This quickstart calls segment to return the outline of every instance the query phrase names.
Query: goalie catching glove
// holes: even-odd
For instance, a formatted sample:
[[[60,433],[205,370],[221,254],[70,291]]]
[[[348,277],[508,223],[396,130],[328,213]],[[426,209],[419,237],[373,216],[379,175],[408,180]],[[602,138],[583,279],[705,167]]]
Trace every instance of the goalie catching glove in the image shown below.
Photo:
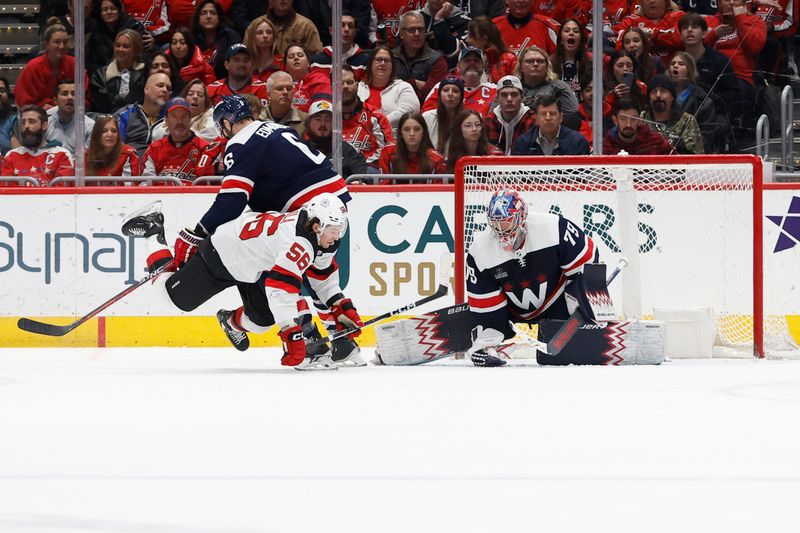
[[[176,262],[181,266],[189,261],[197,251],[198,247],[207,236],[207,234],[199,223],[193,231],[188,228],[181,229],[178,237],[175,242],[174,249],[174,257]]]
[[[360,328],[365,326],[352,302],[348,297],[340,300],[331,306],[331,312],[336,322],[337,331],[348,330],[358,328],[352,333],[346,336],[352,340],[363,333]]]
[[[284,355],[281,360],[281,364],[285,366],[295,366],[301,363],[306,356],[306,346],[300,325],[295,325],[282,329],[279,334],[283,344]]]

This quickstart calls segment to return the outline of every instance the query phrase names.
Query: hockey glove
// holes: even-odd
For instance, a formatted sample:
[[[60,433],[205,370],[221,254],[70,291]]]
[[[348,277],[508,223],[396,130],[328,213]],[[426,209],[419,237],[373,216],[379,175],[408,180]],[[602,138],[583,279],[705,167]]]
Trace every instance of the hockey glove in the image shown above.
[[[298,324],[290,327],[285,328],[280,331],[279,335],[283,343],[284,355],[281,360],[281,364],[285,366],[295,366],[301,363],[306,356],[306,346],[301,327]]]
[[[175,242],[174,249],[175,261],[181,266],[189,261],[193,257],[206,235],[197,228],[194,231],[184,227],[180,232],[178,237]]]
[[[341,331],[347,329],[360,328],[348,335],[351,340],[358,336],[362,333],[361,329],[364,325],[358,313],[350,299],[346,298],[332,305],[331,310],[336,322],[337,331]]]
[[[492,348],[484,348],[472,353],[470,357],[475,366],[484,367],[497,367],[506,365],[506,361],[497,356],[496,350]]]

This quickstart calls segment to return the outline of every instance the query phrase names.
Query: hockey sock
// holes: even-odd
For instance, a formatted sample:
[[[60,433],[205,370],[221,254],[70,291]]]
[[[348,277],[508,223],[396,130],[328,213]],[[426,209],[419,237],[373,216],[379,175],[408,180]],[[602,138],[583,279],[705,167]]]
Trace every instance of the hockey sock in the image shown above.
[[[255,333],[263,333],[269,330],[270,326],[261,326],[252,321],[248,316],[243,307],[241,307],[233,314],[232,326],[237,329],[244,331],[247,331]]]
[[[148,254],[147,263],[148,271],[152,272],[173,260],[173,256],[169,249],[162,244],[158,242],[156,234],[145,239],[146,249]],[[167,270],[173,272],[177,269],[174,265]]]

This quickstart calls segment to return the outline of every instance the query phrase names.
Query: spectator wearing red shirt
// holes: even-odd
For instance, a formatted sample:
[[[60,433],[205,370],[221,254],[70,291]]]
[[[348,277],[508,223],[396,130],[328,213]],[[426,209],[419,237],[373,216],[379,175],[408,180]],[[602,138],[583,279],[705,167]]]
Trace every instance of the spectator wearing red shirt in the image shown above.
[[[265,83],[258,80],[254,80],[251,75],[252,67],[252,58],[250,52],[244,44],[238,43],[231,46],[226,52],[224,65],[228,73],[227,77],[216,81],[208,86],[208,92],[214,106],[221,101],[222,97],[237,94],[252,94],[262,101],[262,105],[266,105],[267,99],[267,88]]]
[[[467,43],[471,46],[482,49],[486,57],[486,66],[489,82],[495,84],[504,76],[513,74],[517,64],[517,56],[507,49],[500,32],[491,20],[486,17],[482,16],[474,19],[470,22]]]
[[[385,44],[390,47],[394,47],[398,44],[400,36],[401,20],[402,15],[410,11],[421,9],[425,4],[425,0],[371,0],[371,4],[377,19],[377,26],[376,37],[381,44]]]
[[[264,82],[275,72],[282,69],[282,58],[277,48],[276,36],[277,30],[273,22],[263,15],[254,19],[245,30],[243,42],[250,52],[253,63],[253,77]]]
[[[89,147],[86,152],[86,176],[116,176],[121,177],[138,176],[140,171],[140,163],[139,158],[134,148],[122,142],[115,117],[106,115],[97,116],[92,132]],[[120,183],[108,182],[108,186]]]
[[[484,78],[486,58],[481,49],[473,47],[466,47],[461,50],[458,66],[458,71],[464,82],[464,108],[473,109],[483,116],[489,116],[491,106],[495,99],[496,91],[496,86],[487,82],[481,82]],[[432,89],[421,108],[423,112],[437,108],[438,92],[441,86],[441,82]]]
[[[643,0],[638,11],[624,18],[614,29],[617,33],[616,49],[623,49],[623,36],[630,27],[639,27],[649,35],[653,53],[657,55],[665,65],[671,55],[682,48],[677,22],[685,15],[683,11],[672,9],[670,0]]]
[[[213,69],[210,64],[205,61],[201,50],[196,45],[191,32],[188,28],[179,26],[176,29],[171,38],[169,47],[166,53],[170,54],[179,70],[179,76],[184,82],[188,82],[194,79],[201,79],[204,83],[209,84],[213,83],[216,79]]]
[[[183,98],[178,97],[170,100],[166,107],[166,120],[168,136],[152,143],[144,154],[141,175],[146,176],[170,176],[179,178],[184,184],[190,184],[198,177],[197,168],[201,158],[209,143],[196,135],[191,129],[191,113],[189,103]]]
[[[58,144],[47,143],[45,136],[48,120],[46,112],[41,106],[27,105],[21,108],[19,123],[21,134],[20,141],[22,146],[12,149],[7,153],[3,162],[1,175],[6,176],[25,176],[35,178],[43,185],[48,185],[53,178],[64,176],[70,176],[74,175],[72,155]],[[0,185],[13,185],[13,182],[0,182]]]
[[[241,42],[240,36],[231,26],[225,15],[221,5],[216,0],[201,0],[196,6],[190,27],[194,35],[196,43],[203,53],[204,59],[212,65],[216,78],[222,78],[227,74],[224,63],[226,60],[225,55],[232,45]]]
[[[616,101],[612,113],[612,119],[615,125],[604,137],[603,148],[603,153],[607,155],[615,155],[623,151],[631,155],[669,155],[673,149],[664,136],[650,129],[639,117],[639,106],[632,100],[624,98]]]
[[[381,152],[379,167],[383,174],[443,174],[446,170],[444,157],[433,148],[424,119],[418,112],[410,112],[402,116],[398,124],[398,131],[397,144],[388,146]]]
[[[573,18],[580,18],[587,19],[586,12],[583,11],[580,0],[533,0],[531,7],[531,13],[540,15],[562,23],[568,19]],[[586,20],[582,21],[585,25]],[[589,9],[588,13],[592,12]]]
[[[318,69],[311,70],[308,52],[301,45],[290,45],[285,51],[285,69],[290,75],[294,82],[294,93],[293,106],[304,113],[308,111],[312,98],[316,94],[332,94],[331,82],[329,75]]]
[[[343,140],[349,143],[364,156],[368,164],[376,168],[382,151],[387,145],[393,143],[392,128],[385,116],[378,110],[367,103],[362,102],[357,95],[357,84],[353,70],[349,65],[343,65],[342,70],[342,134]]]
[[[493,21],[501,34],[506,45],[511,52],[517,53],[531,46],[536,46],[546,51],[547,55],[552,55],[556,50],[557,37],[560,26],[559,22],[544,16],[532,13],[533,0],[507,0],[508,10],[507,14],[497,17]]]
[[[29,61],[23,69],[15,85],[15,98],[17,106],[33,105],[42,106],[45,110],[55,105],[54,98],[57,82],[62,79],[74,79],[75,65],[75,57],[66,54],[69,36],[65,27],[59,23],[57,18],[51,17],[48,21],[49,25],[43,33],[44,53]],[[88,78],[85,78],[85,87],[89,87]]]
[[[167,10],[166,0],[123,0],[124,7],[126,12],[144,25],[145,29],[159,42],[165,42],[170,29],[170,20]]]

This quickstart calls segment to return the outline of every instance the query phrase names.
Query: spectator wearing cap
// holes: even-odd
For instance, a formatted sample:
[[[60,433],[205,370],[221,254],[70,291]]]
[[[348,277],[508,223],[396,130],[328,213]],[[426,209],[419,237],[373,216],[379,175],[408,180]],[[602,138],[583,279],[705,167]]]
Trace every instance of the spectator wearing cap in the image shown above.
[[[277,28],[276,45],[278,50],[285,50],[291,45],[299,45],[311,54],[315,54],[322,50],[323,46],[317,29],[312,21],[296,12],[293,6],[295,0],[272,0],[269,4],[266,14]]]
[[[268,102],[263,108],[261,114],[261,120],[273,121],[293,129],[301,139],[304,134],[307,114],[293,107],[294,85],[291,77],[287,72],[278,71],[267,80]]]
[[[428,0],[420,11],[425,24],[428,47],[443,53],[451,68],[456,66],[459,50],[467,40],[470,17],[460,8],[445,0]]]
[[[331,95],[314,95],[305,124],[305,134],[302,138],[310,147],[324,153],[330,160],[332,156],[332,108]],[[364,174],[369,173],[369,168],[363,155],[347,142],[342,141],[342,168],[341,175],[346,178],[353,174]]]
[[[166,176],[177,177],[185,184],[190,184],[198,177],[197,168],[204,153],[209,143],[195,134],[191,129],[191,112],[189,103],[183,98],[179,97],[170,99],[166,106],[166,121],[168,136],[153,142],[148,148],[143,157],[141,176]]]
[[[391,125],[386,117],[377,109],[370,104],[362,101],[358,96],[358,87],[353,70],[349,65],[343,65],[342,70],[342,139],[349,143],[364,156],[368,164],[377,170],[378,161],[382,150],[394,141]]]
[[[510,51],[517,53],[529,47],[536,46],[546,51],[546,55],[552,55],[556,50],[557,35],[560,24],[554,20],[538,14],[533,14],[532,9],[533,0],[507,0],[508,12],[493,19],[496,26],[502,36],[504,42]]]
[[[369,53],[361,48],[355,41],[356,37],[356,18],[349,12],[345,11],[342,15],[341,27],[342,51],[342,58],[344,62],[352,67],[356,76],[359,81],[364,77],[369,61],[371,57]],[[311,69],[321,71],[330,78],[333,55],[332,46],[325,46],[323,50],[314,55],[311,59]]]
[[[214,0],[204,0],[197,3],[190,26],[196,44],[200,49],[206,62],[211,63],[216,79],[224,78],[226,74],[225,60],[226,53],[232,45],[241,42],[240,36],[231,26],[220,4]]]
[[[559,101],[553,94],[542,94],[536,101],[535,108],[536,126],[516,140],[511,153],[517,155],[587,155],[590,153],[589,142],[581,133],[562,125],[562,114]]]
[[[458,72],[464,83],[464,108],[473,109],[483,116],[487,116],[495,99],[496,93],[496,85],[482,81],[485,77],[485,63],[486,57],[481,49],[474,47],[466,47],[461,49],[458,67]],[[439,84],[436,85],[426,99],[422,107],[423,112],[433,109],[437,107]]]
[[[648,83],[648,93],[649,105],[642,115],[652,130],[661,133],[670,143],[678,153],[687,154],[704,154],[704,145],[701,130],[694,116],[681,110],[676,104],[676,87],[672,80],[666,75],[659,75],[652,78]]]
[[[572,129],[579,130],[581,119],[578,109],[578,101],[575,93],[567,83],[559,79],[553,70],[550,58],[546,51],[538,47],[534,46],[526,49],[521,53],[516,75],[522,83],[524,103],[532,108],[535,98],[544,93],[554,94],[560,101],[560,105],[563,115],[564,124]]]
[[[189,103],[191,115],[191,129],[200,137],[209,142],[216,141],[219,137],[219,133],[213,120],[213,110],[206,86],[201,79],[194,79],[184,86],[179,95]],[[165,121],[161,121],[153,130],[153,140],[157,140],[167,136],[167,125]]]
[[[405,113],[420,110],[420,104],[416,93],[410,83],[395,78],[395,66],[391,51],[386,45],[379,45],[371,51],[365,76],[358,86],[358,95],[361,100],[380,110],[389,121],[394,130],[400,118]]]
[[[74,156],[81,154],[89,144],[94,120],[88,116],[84,115],[84,143],[76,149],[75,142],[75,97],[76,87],[73,79],[63,80],[58,84],[55,98],[56,106],[51,108],[47,111],[48,121],[46,135],[46,140],[57,142]]]
[[[521,81],[515,76],[509,75],[502,78],[497,85],[497,96],[498,104],[492,111],[486,121],[486,128],[488,141],[499,148],[506,155],[511,154],[516,140],[535,126],[536,122],[535,114],[528,106],[523,103],[523,89]]]
[[[172,93],[172,86],[169,77],[161,72],[149,76],[144,89],[144,98],[141,104],[132,104],[120,110],[116,114],[119,126],[119,134],[123,142],[133,147],[140,156],[154,139],[153,132],[164,119],[164,108]]]
[[[435,149],[441,153],[446,155],[452,131],[456,124],[456,117],[464,108],[464,81],[457,77],[450,75],[440,82],[438,89],[438,99],[436,109],[431,109],[421,114],[426,122],[431,140]]]
[[[408,82],[414,89],[420,102],[423,102],[435,85],[447,75],[448,67],[447,62],[442,53],[432,49],[426,44],[425,35],[425,22],[419,11],[407,11],[401,16],[400,25],[401,44],[393,50],[397,78]]]
[[[250,52],[244,44],[238,43],[231,46],[226,52],[224,65],[227,72],[227,76],[214,82],[208,86],[208,92],[214,106],[219,103],[223,97],[235,94],[252,94],[262,100],[262,104],[267,102],[267,88],[265,83],[252,78],[252,58]]]
[[[621,98],[615,101],[612,111],[612,120],[615,126],[605,135],[603,142],[603,153],[607,155],[616,155],[623,151],[630,155],[669,155],[672,151],[672,147],[664,136],[650,129],[642,120],[639,115],[640,111],[638,104],[633,100],[626,98]]]

